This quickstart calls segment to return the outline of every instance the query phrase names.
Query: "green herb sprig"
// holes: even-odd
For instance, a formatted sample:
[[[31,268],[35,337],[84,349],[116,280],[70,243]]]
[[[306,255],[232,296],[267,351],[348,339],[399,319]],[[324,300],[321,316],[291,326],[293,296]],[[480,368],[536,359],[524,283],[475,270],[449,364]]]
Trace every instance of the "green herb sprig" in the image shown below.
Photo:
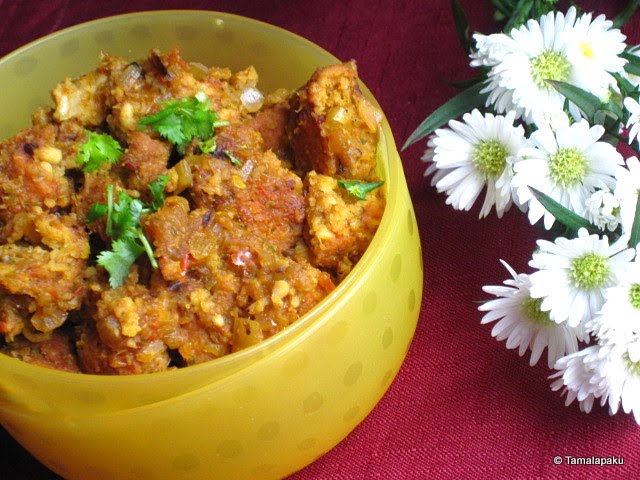
[[[371,182],[366,182],[355,180],[338,180],[338,186],[344,189],[351,195],[355,197],[360,200],[366,200],[366,194],[382,186],[384,183],[383,181]]]
[[[117,201],[114,197],[114,185],[107,185],[107,204],[95,203],[89,210],[87,214],[87,222],[90,223],[106,216],[106,234],[112,239],[111,250],[102,251],[97,258],[97,263],[105,268],[109,274],[109,283],[113,289],[122,286],[133,264],[141,254],[145,251],[153,268],[157,268],[158,266],[152,247],[141,227],[141,217],[146,214],[152,213],[158,210],[164,203],[163,191],[168,181],[168,175],[161,175],[149,185],[152,197],[151,203],[147,204],[138,199],[133,198],[123,191],[117,192]]]
[[[218,114],[211,110],[210,101],[204,93],[200,92],[193,97],[180,100],[161,103],[162,108],[159,112],[142,118],[139,122],[140,127],[149,127],[176,146],[179,152],[184,152],[185,147],[195,138],[205,141],[213,136],[216,128],[229,125],[229,121],[221,120]]]
[[[87,139],[80,147],[77,158],[78,165],[81,165],[84,172],[89,173],[97,170],[106,164],[114,164],[118,162],[122,154],[122,147],[114,138],[107,134],[101,134],[89,131],[86,131]]]

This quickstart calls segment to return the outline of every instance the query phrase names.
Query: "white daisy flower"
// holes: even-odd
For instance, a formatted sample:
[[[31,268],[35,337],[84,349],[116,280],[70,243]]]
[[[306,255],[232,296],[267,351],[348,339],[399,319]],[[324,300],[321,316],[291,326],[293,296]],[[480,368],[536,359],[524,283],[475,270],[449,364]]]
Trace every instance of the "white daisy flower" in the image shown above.
[[[630,115],[627,121],[626,126],[629,130],[628,137],[628,143],[631,144],[637,138],[640,131],[640,105],[637,100],[631,97],[626,97],[623,101],[623,105]]]
[[[634,338],[640,338],[640,264],[631,261],[628,267],[618,273],[618,282],[604,292],[605,301],[599,313],[586,323],[587,330],[595,335],[601,343],[618,345],[628,343]],[[632,353],[632,359],[636,361],[640,360],[634,347]]]
[[[597,125],[590,127],[585,119],[570,125],[566,123],[554,131],[547,128],[541,128],[532,133],[528,143],[517,155],[522,159],[514,165],[514,174],[512,185],[521,204],[528,204],[528,218],[533,225],[544,216],[544,225],[548,230],[556,220],[533,195],[529,187],[533,187],[551,197],[565,207],[582,216],[586,214],[586,201],[596,189],[613,189],[617,167],[623,163],[622,157],[611,144],[598,141],[605,132],[604,127]]]
[[[435,134],[433,134],[428,137],[427,144],[427,148],[420,159],[428,165],[424,173],[424,177],[428,177],[431,176],[430,183],[431,186],[435,186],[440,179],[447,175],[453,169],[437,168],[437,164],[434,162],[435,150],[436,145],[434,144]]]
[[[562,358],[557,362],[555,368],[560,370],[550,378],[556,379],[552,384],[552,390],[558,390],[564,385],[567,396],[566,405],[570,404],[575,399],[579,400],[582,411],[590,412],[594,399],[600,398],[600,405],[609,404],[610,415],[616,414],[621,406],[624,413],[633,413],[636,423],[640,423],[640,362],[631,359],[628,345],[618,346],[603,345],[597,344]]]
[[[627,267],[635,255],[635,250],[627,248],[625,240],[620,240],[610,246],[606,236],[590,235],[586,229],[580,229],[577,238],[571,239],[560,237],[553,242],[542,240],[537,241],[538,248],[528,265],[539,270],[529,275],[532,283],[530,291],[532,297],[542,299],[541,310],[549,312],[550,319],[558,323],[567,322],[571,327],[575,327],[593,317],[604,305],[604,291],[615,284],[620,270]]]
[[[537,21],[532,19],[508,34],[497,34],[476,37],[477,52],[472,55],[471,66],[491,66],[488,76],[488,82],[483,91],[488,94],[487,106],[492,105],[498,113],[515,110],[518,118],[522,116],[527,123],[541,126],[557,113],[563,110],[565,98],[545,81],[556,80],[571,83],[601,97],[611,88],[617,88],[615,79],[607,72],[619,72],[626,61],[617,56],[625,47],[625,37],[616,29],[611,29],[611,22],[599,17],[591,23],[591,14],[584,15],[577,19],[575,7],[571,7],[566,14],[549,12]],[[571,103],[570,108],[573,117],[580,118],[580,111]]]
[[[620,202],[610,191],[602,189],[594,192],[586,201],[586,218],[594,225],[602,230],[607,229],[613,233],[620,223]]]
[[[476,44],[476,51],[469,55],[471,59],[470,65],[474,67],[485,66],[494,66],[500,63],[505,56],[514,49],[513,40],[509,36],[502,34],[485,35],[477,33],[473,35]]]
[[[586,341],[588,336],[581,326],[575,327],[569,327],[566,323],[558,324],[549,319],[549,314],[540,309],[541,300],[532,298],[530,294],[531,282],[527,274],[517,274],[506,262],[502,262],[513,278],[504,281],[504,286],[483,286],[484,291],[499,298],[487,302],[479,307],[480,311],[487,312],[480,323],[485,324],[499,320],[492,329],[492,336],[499,341],[506,340],[506,348],[511,349],[519,348],[519,355],[523,356],[527,349],[531,350],[530,365],[534,366],[538,361],[546,347],[548,365],[551,369],[558,359],[578,350],[578,341]]]
[[[577,18],[572,28],[561,33],[562,39],[565,43],[566,58],[572,66],[572,84],[592,93],[600,98],[607,97],[610,88],[617,90],[617,83],[611,73],[624,73],[624,67],[628,60],[619,56],[626,48],[625,42],[626,38],[619,29],[612,27],[614,23],[601,14],[592,21],[592,13],[586,13]]]
[[[620,216],[624,238],[628,238],[632,228],[638,202],[638,198],[640,190],[640,161],[635,157],[629,157],[626,162],[626,168],[619,167],[616,172],[616,177],[615,196],[619,199],[620,205]],[[629,245],[633,248],[637,245]]]
[[[558,371],[549,377],[554,380],[551,385],[552,391],[563,389],[562,394],[566,396],[565,406],[569,405],[576,399],[579,403],[580,410],[587,413],[591,412],[595,400],[601,398],[601,406],[606,402],[606,387],[598,382],[592,382],[595,373],[594,368],[598,363],[602,355],[602,347],[598,345],[593,345],[559,359],[553,367]]]
[[[606,385],[608,388],[608,399],[610,411],[613,414],[617,413],[619,407],[622,406],[622,410],[626,413],[633,413],[636,423],[640,424],[640,363],[637,359],[632,361],[629,346],[625,348],[613,348],[610,354],[605,359],[607,362],[605,367],[601,368],[601,373],[600,385]]]
[[[436,169],[447,171],[442,173],[437,173],[436,187],[439,192],[445,192],[448,196],[446,203],[459,210],[469,210],[482,191],[486,187],[485,199],[479,215],[481,218],[487,215],[494,205],[499,218],[512,204],[511,185],[512,170],[511,164],[524,142],[524,130],[522,126],[513,127],[514,113],[510,113],[505,116],[495,116],[491,114],[481,114],[477,109],[464,115],[461,121],[451,120],[448,128],[437,129],[434,136],[430,139],[428,150],[422,158],[427,161],[433,161]],[[428,174],[435,169],[428,170]]]

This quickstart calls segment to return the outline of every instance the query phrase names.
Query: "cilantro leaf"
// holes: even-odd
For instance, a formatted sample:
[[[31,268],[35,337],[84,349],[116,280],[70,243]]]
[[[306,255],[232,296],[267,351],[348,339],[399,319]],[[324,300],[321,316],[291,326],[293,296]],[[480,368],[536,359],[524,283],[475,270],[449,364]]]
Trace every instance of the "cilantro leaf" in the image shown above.
[[[355,180],[338,180],[338,186],[345,189],[349,194],[361,200],[366,200],[366,194],[378,188],[384,184],[382,181],[369,183]]]
[[[140,217],[145,211],[145,206],[142,201],[131,197],[123,191],[118,191],[118,201],[114,203],[111,217],[112,225],[110,236],[113,238],[118,239],[125,237],[136,237],[136,232],[140,227]]]
[[[106,204],[96,203],[91,206],[86,215],[86,219],[87,223],[91,223],[107,215],[108,208]]]
[[[148,126],[159,133],[163,137],[173,143],[181,153],[193,138],[205,140],[211,137],[217,127],[228,125],[228,122],[221,120],[217,113],[211,110],[209,100],[204,93],[200,92],[193,97],[175,101],[170,101],[161,103],[162,108],[159,112],[142,118],[139,122],[140,126]]]
[[[216,150],[217,146],[217,136],[213,136],[206,141],[200,142],[199,147],[202,153],[212,153]]]
[[[152,197],[150,208],[154,211],[156,211],[164,205],[164,197],[163,193],[169,179],[169,175],[161,175],[149,185],[149,189],[151,193]]]
[[[228,158],[232,165],[237,166],[242,166],[242,164],[228,149],[224,149],[226,150],[223,150],[224,155]]]
[[[145,249],[132,239],[120,239],[113,242],[111,251],[104,251],[99,254],[97,263],[105,268],[108,272],[110,276],[109,281],[111,288],[117,288],[122,286],[130,271],[131,267],[137,258],[142,252]]]
[[[84,172],[89,173],[98,169],[106,163],[115,164],[120,158],[122,154],[122,147],[114,138],[107,134],[98,134],[87,130],[87,139],[84,144],[80,147],[77,158],[77,162],[81,165]]]
[[[148,206],[140,200],[132,197],[122,190],[117,193],[117,201],[114,201],[114,188],[112,184],[107,186],[107,204],[97,203],[92,206],[87,214],[87,221],[91,222],[106,216],[106,233],[112,240],[111,250],[104,251],[99,254],[97,263],[105,268],[110,275],[109,282],[113,289],[122,285],[136,259],[145,251],[153,268],[157,268],[158,264],[154,255],[153,248],[143,232],[141,225],[141,217],[160,208],[164,202],[163,191],[169,179],[168,175],[162,175],[149,185],[153,198],[152,203]]]

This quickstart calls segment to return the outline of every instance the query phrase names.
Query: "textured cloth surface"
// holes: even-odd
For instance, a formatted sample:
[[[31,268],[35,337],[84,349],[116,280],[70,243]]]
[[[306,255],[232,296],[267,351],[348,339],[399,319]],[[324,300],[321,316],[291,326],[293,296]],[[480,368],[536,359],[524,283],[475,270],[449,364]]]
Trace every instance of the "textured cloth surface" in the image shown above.
[[[401,153],[420,228],[426,273],[422,309],[415,338],[401,371],[378,406],[340,445],[291,478],[295,480],[421,479],[426,478],[633,478],[640,467],[640,429],[628,415],[609,416],[605,409],[598,408],[590,415],[582,414],[575,404],[566,409],[563,398],[550,390],[546,367],[529,368],[527,358],[521,358],[490,337],[490,326],[482,326],[475,301],[486,298],[481,289],[484,284],[500,284],[508,275],[498,261],[505,258],[517,271],[525,271],[537,234],[524,217],[512,209],[501,221],[494,216],[478,221],[479,204],[469,214],[452,210],[423,177],[424,165],[420,160],[424,147],[423,142]],[[0,0],[0,56],[47,33],[84,21],[120,13],[154,9],[209,9],[244,15],[288,29],[311,40],[343,60],[356,59],[361,77],[382,105],[400,146],[425,116],[457,92],[448,82],[468,78],[474,75],[457,40],[450,10],[450,0],[393,1],[383,0],[324,1],[202,0],[106,0],[91,2],[76,0]],[[41,480],[58,478],[36,462],[0,428],[0,448],[4,461],[0,478]],[[494,29],[488,0],[459,0],[469,14],[472,30],[488,33]],[[624,466],[555,466],[553,457],[615,456],[624,458]],[[613,16],[627,1],[577,1],[585,7]],[[624,28],[630,43],[640,43],[640,14]]]

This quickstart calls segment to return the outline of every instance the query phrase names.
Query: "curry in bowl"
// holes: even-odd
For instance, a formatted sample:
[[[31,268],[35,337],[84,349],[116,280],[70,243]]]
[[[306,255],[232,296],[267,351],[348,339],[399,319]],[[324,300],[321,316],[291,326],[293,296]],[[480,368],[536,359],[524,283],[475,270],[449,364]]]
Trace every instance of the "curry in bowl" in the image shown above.
[[[258,74],[252,66],[237,72],[187,61],[175,50],[165,53],[151,51],[146,59],[133,62],[103,53],[95,70],[75,79],[66,79],[51,91],[55,106],[36,111],[31,127],[0,143],[0,348],[3,353],[35,364],[69,371],[102,374],[147,373],[202,363],[258,343],[289,326],[329,294],[358,261],[374,236],[386,204],[375,168],[381,114],[360,92],[354,61],[320,68],[299,91],[259,91]]]

